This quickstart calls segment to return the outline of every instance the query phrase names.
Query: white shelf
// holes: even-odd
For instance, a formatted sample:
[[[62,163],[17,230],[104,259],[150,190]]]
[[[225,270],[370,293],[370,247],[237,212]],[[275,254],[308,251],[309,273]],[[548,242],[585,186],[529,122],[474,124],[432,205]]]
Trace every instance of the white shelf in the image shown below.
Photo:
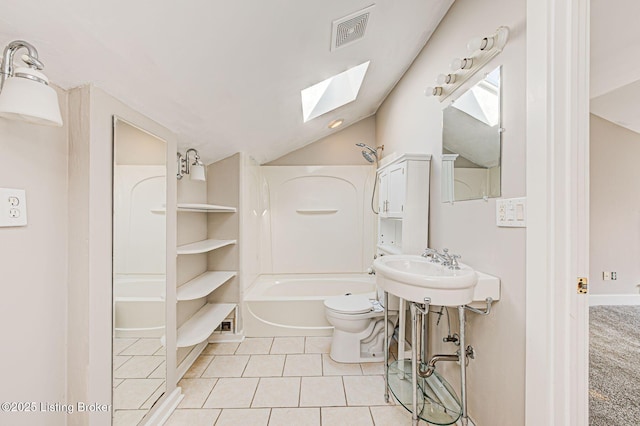
[[[226,317],[236,308],[237,304],[206,304],[179,328],[177,332],[177,348],[193,346],[205,341],[215,330]]]
[[[177,252],[178,255],[183,254],[197,254],[204,253],[229,245],[237,243],[237,240],[225,240],[209,239],[179,246],[178,245]]]
[[[237,210],[235,207],[205,204],[181,203],[177,203],[177,210],[181,212],[236,212]]]
[[[232,278],[238,274],[234,271],[209,271],[200,275],[177,288],[177,300],[179,301],[192,300],[207,296],[209,294]]]

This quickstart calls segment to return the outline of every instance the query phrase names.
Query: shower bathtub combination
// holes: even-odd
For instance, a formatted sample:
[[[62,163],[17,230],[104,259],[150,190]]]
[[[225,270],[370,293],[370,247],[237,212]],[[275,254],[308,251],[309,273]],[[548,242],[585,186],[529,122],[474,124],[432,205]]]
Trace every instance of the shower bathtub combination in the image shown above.
[[[325,298],[346,294],[363,295],[373,299],[376,297],[374,276],[366,274],[289,274],[285,275],[260,275],[245,296],[244,311],[244,329],[246,337],[297,336],[331,336],[334,328],[326,321],[324,303]]]

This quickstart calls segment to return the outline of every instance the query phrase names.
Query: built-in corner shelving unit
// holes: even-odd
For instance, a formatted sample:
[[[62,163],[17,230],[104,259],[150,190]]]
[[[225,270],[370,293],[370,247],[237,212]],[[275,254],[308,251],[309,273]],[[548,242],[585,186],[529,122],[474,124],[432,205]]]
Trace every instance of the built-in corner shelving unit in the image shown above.
[[[237,318],[237,303],[206,303],[177,329],[177,348],[186,348],[205,343],[209,337],[234,310]],[[208,270],[178,287],[176,295],[178,302],[190,301],[209,297],[213,292],[237,276],[237,271],[216,271]],[[177,255],[192,255],[208,253],[237,243],[237,239],[220,239],[210,238],[208,239],[181,245],[177,247]],[[208,214],[223,213],[236,213],[238,208],[223,205],[192,203],[177,203],[177,212]]]

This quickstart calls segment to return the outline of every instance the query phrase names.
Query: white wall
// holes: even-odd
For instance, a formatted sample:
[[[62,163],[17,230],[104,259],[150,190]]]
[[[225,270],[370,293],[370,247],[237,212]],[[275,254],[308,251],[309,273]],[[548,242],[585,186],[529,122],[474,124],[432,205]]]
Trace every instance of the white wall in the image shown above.
[[[355,143],[364,143],[375,149],[375,117],[373,116],[364,119],[346,128],[338,128],[335,132],[328,136],[297,150],[294,151],[268,163],[265,165],[357,165],[368,164],[361,154],[361,148],[355,146]]]
[[[2,274],[0,281],[0,329],[2,333],[2,349],[0,401],[66,402],[66,319],[67,297],[67,175],[68,155],[67,94],[58,90],[64,126],[60,128],[46,127],[0,118],[0,187],[25,189],[28,208],[28,223],[26,227],[0,228],[0,267]],[[65,414],[35,413],[7,413],[1,411],[0,424],[13,425],[65,425]]]
[[[590,246],[590,294],[638,294],[640,283],[640,198],[638,182],[640,182],[640,168],[638,164],[640,157],[640,135],[595,115],[590,115]],[[603,281],[602,271],[617,271],[617,281]]]
[[[462,261],[479,270],[500,277],[502,285],[502,297],[489,317],[468,316],[469,343],[476,349],[476,359],[471,361],[468,370],[469,414],[481,425],[508,426],[524,424],[525,382],[525,230],[495,227],[495,199],[458,202],[451,205],[441,203],[441,194],[442,106],[437,100],[423,96],[424,87],[432,85],[436,75],[447,71],[450,59],[466,55],[466,44],[470,38],[490,33],[503,24],[510,28],[510,38],[505,50],[486,66],[487,72],[502,64],[503,109],[502,172],[502,197],[525,196],[525,1],[485,0],[479,2],[460,0],[455,2],[427,45],[376,114],[376,143],[385,145],[385,153],[415,152],[433,154],[430,194],[430,246],[437,248],[447,247],[463,256]],[[433,338],[433,353],[453,353],[458,347],[442,343],[446,321],[441,321],[438,332]],[[457,370],[452,366],[438,366],[454,384],[459,381]],[[483,77],[481,71],[471,83]]]

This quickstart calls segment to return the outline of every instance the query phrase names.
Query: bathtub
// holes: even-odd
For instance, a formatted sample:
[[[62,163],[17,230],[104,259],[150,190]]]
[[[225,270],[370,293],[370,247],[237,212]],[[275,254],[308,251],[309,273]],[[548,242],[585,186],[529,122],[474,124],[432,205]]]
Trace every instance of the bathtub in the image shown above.
[[[126,276],[116,276],[113,285],[113,312],[115,337],[147,338],[160,337],[165,334],[165,276],[144,276],[128,275]]]
[[[324,300],[328,297],[343,295],[347,293],[365,295],[371,298],[376,297],[375,277],[367,274],[320,274],[314,275],[297,274],[293,275],[261,275],[251,287],[244,298],[243,311],[244,334],[248,337],[295,336],[330,336],[334,328],[326,321],[324,309]]]

